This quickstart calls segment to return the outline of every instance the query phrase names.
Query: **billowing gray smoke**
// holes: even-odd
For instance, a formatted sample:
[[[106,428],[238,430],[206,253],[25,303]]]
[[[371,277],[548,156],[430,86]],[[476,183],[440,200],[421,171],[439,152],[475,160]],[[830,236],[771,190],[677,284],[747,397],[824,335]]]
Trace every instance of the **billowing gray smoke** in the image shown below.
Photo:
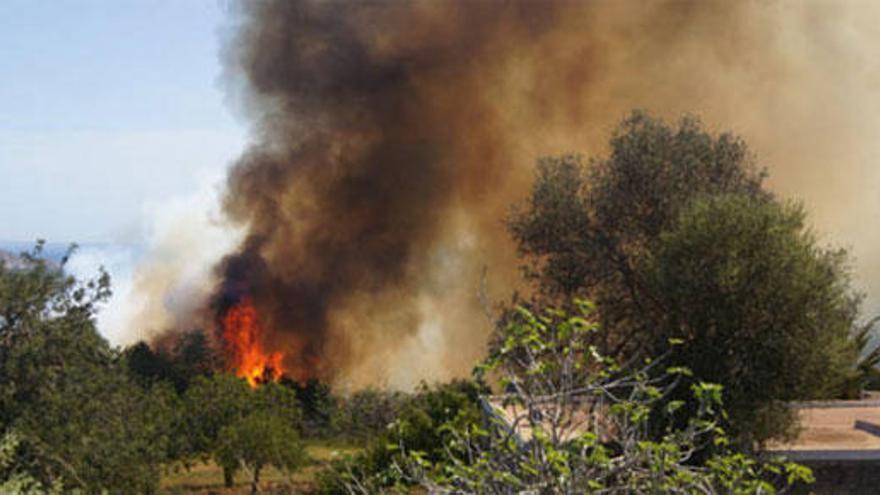
[[[215,323],[241,301],[252,301],[259,315],[264,348],[285,353],[285,368],[296,377],[315,376],[354,386],[379,383],[406,387],[422,378],[442,379],[466,372],[482,352],[488,328],[477,293],[485,266],[491,298],[507,297],[518,280],[516,256],[502,224],[510,206],[525,196],[536,157],[572,151],[598,155],[615,123],[633,107],[672,117],[695,112],[712,127],[742,133],[771,171],[771,183],[783,194],[805,198],[821,225],[860,250],[867,240],[858,228],[845,229],[839,201],[866,212],[877,204],[860,202],[880,176],[872,169],[867,180],[852,179],[861,158],[878,150],[868,130],[880,103],[874,88],[879,73],[865,74],[865,50],[880,38],[871,28],[877,9],[800,3],[684,1],[618,2],[500,0],[350,1],[244,1],[232,11],[233,27],[225,52],[231,94],[252,124],[253,142],[229,173],[223,207],[230,220],[246,228],[245,241],[217,267],[218,287],[205,305]],[[827,179],[830,166],[840,167],[838,183]]]
[[[450,251],[447,229],[459,212],[477,215],[511,169],[493,128],[495,120],[488,70],[496,55],[491,47],[505,38],[535,39],[556,23],[553,4],[474,2],[276,2],[244,3],[242,27],[231,46],[231,63],[243,73],[247,102],[258,124],[258,140],[230,173],[225,208],[234,219],[247,224],[250,232],[242,248],[223,262],[222,286],[215,303],[221,315],[245,296],[254,300],[273,348],[281,345],[293,374],[332,377],[339,368],[355,365],[367,354],[395,348],[416,334],[423,319],[414,303],[440,265],[455,263],[458,253]],[[349,321],[365,309],[380,320]],[[458,281],[461,285],[473,284],[472,276]],[[466,342],[479,348],[478,337]]]

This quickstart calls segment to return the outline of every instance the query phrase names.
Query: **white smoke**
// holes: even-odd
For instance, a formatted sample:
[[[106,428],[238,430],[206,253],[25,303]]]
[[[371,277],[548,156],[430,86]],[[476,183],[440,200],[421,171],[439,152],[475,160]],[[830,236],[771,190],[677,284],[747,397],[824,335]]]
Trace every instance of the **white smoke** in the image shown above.
[[[87,245],[79,249],[69,262],[68,269],[80,279],[94,277],[101,265],[111,274],[113,295],[98,314],[98,326],[101,333],[114,345],[127,345],[173,326],[182,315],[189,314],[213,286],[212,269],[222,256],[231,251],[241,238],[241,231],[224,222],[218,206],[224,171],[201,173],[199,187],[191,194],[159,202],[146,203],[143,210],[145,237],[142,245]]]

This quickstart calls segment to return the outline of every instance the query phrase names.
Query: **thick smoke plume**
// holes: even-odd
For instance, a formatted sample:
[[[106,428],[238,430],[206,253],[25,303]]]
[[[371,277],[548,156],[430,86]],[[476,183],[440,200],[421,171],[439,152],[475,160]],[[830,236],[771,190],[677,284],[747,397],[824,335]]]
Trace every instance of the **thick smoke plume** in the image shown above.
[[[804,199],[831,240],[854,246],[860,269],[876,270],[875,257],[865,249],[878,235],[864,232],[864,217],[878,213],[876,161],[880,76],[873,50],[879,40],[877,9],[861,4],[683,1],[306,1],[248,1],[235,7],[226,52],[230,93],[252,123],[253,143],[229,173],[223,208],[230,219],[248,231],[239,248],[219,264],[217,290],[206,304],[215,322],[243,298],[253,301],[266,332],[264,347],[285,354],[285,369],[295,377],[314,376],[352,386],[382,383],[406,388],[420,379],[443,379],[466,372],[483,351],[488,328],[478,295],[485,266],[489,298],[505,298],[518,281],[516,253],[502,225],[511,205],[525,197],[536,157],[569,151],[598,155],[615,123],[635,107],[673,119],[687,112],[699,115],[711,127],[743,134],[771,173],[771,183],[781,194]]]

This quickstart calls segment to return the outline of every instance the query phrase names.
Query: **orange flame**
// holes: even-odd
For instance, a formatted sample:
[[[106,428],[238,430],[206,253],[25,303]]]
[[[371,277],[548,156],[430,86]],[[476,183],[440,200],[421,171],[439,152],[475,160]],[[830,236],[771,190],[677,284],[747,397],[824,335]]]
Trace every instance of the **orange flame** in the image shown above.
[[[223,336],[226,347],[231,360],[231,365],[237,376],[245,378],[252,387],[256,387],[259,381],[267,380],[278,381],[284,372],[283,363],[283,354],[279,352],[268,353],[264,352],[261,339],[262,331],[256,309],[250,299],[245,298],[238,304],[229,309],[223,319]]]

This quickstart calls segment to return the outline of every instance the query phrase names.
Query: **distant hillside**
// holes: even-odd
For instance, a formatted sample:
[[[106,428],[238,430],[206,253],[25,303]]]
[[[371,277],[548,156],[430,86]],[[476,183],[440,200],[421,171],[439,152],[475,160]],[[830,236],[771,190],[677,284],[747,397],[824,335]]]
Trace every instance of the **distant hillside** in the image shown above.
[[[24,262],[20,256],[4,250],[0,250],[0,261],[8,268],[19,269],[24,267]]]

